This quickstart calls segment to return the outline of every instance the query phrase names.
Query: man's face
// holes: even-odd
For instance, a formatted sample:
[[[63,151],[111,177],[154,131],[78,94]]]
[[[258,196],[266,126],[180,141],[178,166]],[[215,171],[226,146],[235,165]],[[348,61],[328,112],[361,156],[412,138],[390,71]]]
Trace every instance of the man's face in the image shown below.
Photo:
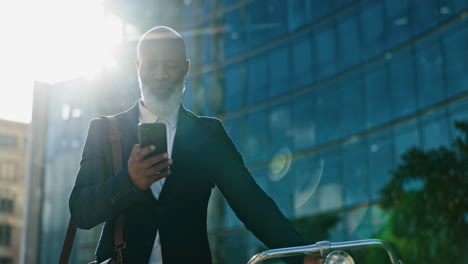
[[[171,42],[157,41],[150,41],[142,46],[139,52],[139,57],[136,62],[139,82],[141,91],[144,98],[152,98],[160,102],[162,102],[169,99],[176,94],[183,92],[184,86],[184,82],[189,66],[189,62],[185,60],[184,52],[180,50],[180,46],[176,45],[171,45]]]

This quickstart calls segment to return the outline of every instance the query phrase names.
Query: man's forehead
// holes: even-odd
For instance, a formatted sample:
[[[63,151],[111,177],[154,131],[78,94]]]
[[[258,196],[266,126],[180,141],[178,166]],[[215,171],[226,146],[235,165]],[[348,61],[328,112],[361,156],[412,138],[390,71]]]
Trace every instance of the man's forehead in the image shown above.
[[[144,38],[146,39],[140,43],[139,50],[139,54],[140,58],[151,57],[160,57],[168,59],[186,59],[185,48],[184,43],[182,39],[168,38],[154,38],[148,39]]]
[[[140,47],[140,51],[139,55],[141,59],[148,58],[146,59],[170,60],[174,59],[179,60],[185,60],[185,50],[179,46],[172,45],[165,43],[166,44],[160,43],[155,43],[148,45],[143,45]]]

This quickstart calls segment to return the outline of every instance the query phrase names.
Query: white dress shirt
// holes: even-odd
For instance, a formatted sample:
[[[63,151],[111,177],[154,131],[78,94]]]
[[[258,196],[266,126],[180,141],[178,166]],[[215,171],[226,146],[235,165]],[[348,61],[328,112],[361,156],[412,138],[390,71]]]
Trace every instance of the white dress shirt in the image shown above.
[[[167,141],[167,145],[168,155],[170,159],[172,155],[173,143],[177,127],[178,113],[179,107],[173,112],[165,116],[158,116],[149,111],[142,103],[141,99],[139,102],[139,123],[152,123],[157,122],[166,124]],[[159,232],[158,230],[156,237],[150,259],[148,264],[162,264],[162,258]],[[159,198],[160,193],[163,187],[166,178],[164,178],[156,182],[151,185],[151,190],[155,198]]]

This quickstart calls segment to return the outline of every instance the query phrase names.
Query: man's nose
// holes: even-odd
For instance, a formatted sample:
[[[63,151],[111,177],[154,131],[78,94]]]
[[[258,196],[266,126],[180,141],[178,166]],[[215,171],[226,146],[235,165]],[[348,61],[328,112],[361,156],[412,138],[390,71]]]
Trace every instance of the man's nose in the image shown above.
[[[168,75],[166,69],[162,66],[160,65],[155,68],[153,72],[153,78],[157,80],[162,80],[168,78]]]

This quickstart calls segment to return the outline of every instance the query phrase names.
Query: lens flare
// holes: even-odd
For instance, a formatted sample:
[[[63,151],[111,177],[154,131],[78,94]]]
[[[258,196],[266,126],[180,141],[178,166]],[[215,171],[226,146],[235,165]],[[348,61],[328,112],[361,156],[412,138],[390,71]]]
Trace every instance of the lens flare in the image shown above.
[[[307,179],[305,183],[300,185],[298,189],[295,193],[294,202],[295,208],[298,208],[304,205],[312,196],[315,192],[321,180],[323,173],[324,164],[324,160],[320,159],[318,163],[318,167],[313,170],[302,170],[302,173],[306,174]],[[296,173],[301,173],[300,171]]]
[[[282,179],[290,169],[292,161],[292,154],[289,148],[285,147],[278,151],[272,160],[271,160],[269,168],[269,177],[271,181],[278,181]]]

